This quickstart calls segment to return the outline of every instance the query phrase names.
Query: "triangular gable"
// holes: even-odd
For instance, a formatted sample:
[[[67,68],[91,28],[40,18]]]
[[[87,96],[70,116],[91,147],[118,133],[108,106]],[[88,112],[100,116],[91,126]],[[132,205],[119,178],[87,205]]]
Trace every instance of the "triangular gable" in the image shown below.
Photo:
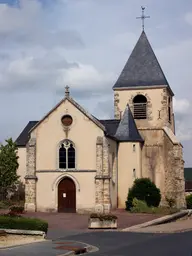
[[[94,123],[105,132],[105,127],[94,117],[90,114],[81,106],[74,100],[70,97],[68,96],[63,99],[52,109],[34,126],[30,131],[29,133],[30,133],[44,121],[47,117],[63,103],[67,100],[72,104],[81,112]]]

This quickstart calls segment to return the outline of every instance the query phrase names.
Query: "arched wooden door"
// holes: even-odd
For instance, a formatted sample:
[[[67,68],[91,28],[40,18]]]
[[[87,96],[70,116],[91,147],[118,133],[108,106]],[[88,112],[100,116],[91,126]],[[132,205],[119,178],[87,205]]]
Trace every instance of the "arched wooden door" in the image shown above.
[[[72,179],[71,179],[67,177],[60,181],[59,185],[58,186],[58,212],[76,212],[76,187]]]

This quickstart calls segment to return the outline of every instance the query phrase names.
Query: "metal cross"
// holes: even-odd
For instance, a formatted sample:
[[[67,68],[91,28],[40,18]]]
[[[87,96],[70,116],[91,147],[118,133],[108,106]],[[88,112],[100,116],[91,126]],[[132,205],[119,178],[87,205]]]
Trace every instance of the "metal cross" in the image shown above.
[[[65,86],[65,96],[68,97],[69,95],[69,86],[67,86],[69,85]]]
[[[142,11],[142,15],[140,17],[136,17],[137,19],[141,19],[142,21],[142,28],[144,32],[145,24],[145,20],[146,18],[150,18],[150,16],[145,16],[144,12],[145,8],[146,7],[141,6]]]

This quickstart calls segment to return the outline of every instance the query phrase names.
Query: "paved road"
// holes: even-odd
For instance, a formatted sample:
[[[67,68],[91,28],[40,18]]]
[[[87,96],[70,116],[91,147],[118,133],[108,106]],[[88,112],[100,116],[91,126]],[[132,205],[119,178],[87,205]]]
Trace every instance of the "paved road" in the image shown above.
[[[56,243],[59,244],[69,241],[74,240],[93,245],[99,248],[99,251],[91,253],[85,255],[102,256],[140,256],[144,255],[151,256],[192,256],[192,232],[181,233],[171,234],[157,234],[137,233],[133,233],[110,231],[112,232],[93,232],[77,234],[73,234],[69,236],[64,234],[63,238],[57,240],[52,242],[44,242],[42,243],[19,247],[11,250],[0,251],[0,256],[20,256],[29,255],[54,256],[64,254],[67,250],[61,250],[55,249]]]
[[[89,235],[85,234],[76,237],[76,239],[92,244],[93,244],[101,249],[97,252],[92,254],[94,256],[146,256],[192,256],[192,232],[172,234],[152,234],[130,233],[119,233],[114,232],[108,233],[102,232],[104,233],[94,233]],[[88,254],[86,255],[92,255]]]

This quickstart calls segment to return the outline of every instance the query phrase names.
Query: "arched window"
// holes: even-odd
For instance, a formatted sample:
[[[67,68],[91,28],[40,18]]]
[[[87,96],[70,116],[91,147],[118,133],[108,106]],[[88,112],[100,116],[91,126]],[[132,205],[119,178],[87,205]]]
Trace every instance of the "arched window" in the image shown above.
[[[59,152],[59,168],[64,169],[74,169],[75,167],[75,150],[74,146],[72,142],[68,140],[66,140],[60,145]]]
[[[138,94],[140,95],[135,96],[133,100],[134,110],[134,118],[137,119],[146,119],[147,117],[147,100],[145,96]]]

